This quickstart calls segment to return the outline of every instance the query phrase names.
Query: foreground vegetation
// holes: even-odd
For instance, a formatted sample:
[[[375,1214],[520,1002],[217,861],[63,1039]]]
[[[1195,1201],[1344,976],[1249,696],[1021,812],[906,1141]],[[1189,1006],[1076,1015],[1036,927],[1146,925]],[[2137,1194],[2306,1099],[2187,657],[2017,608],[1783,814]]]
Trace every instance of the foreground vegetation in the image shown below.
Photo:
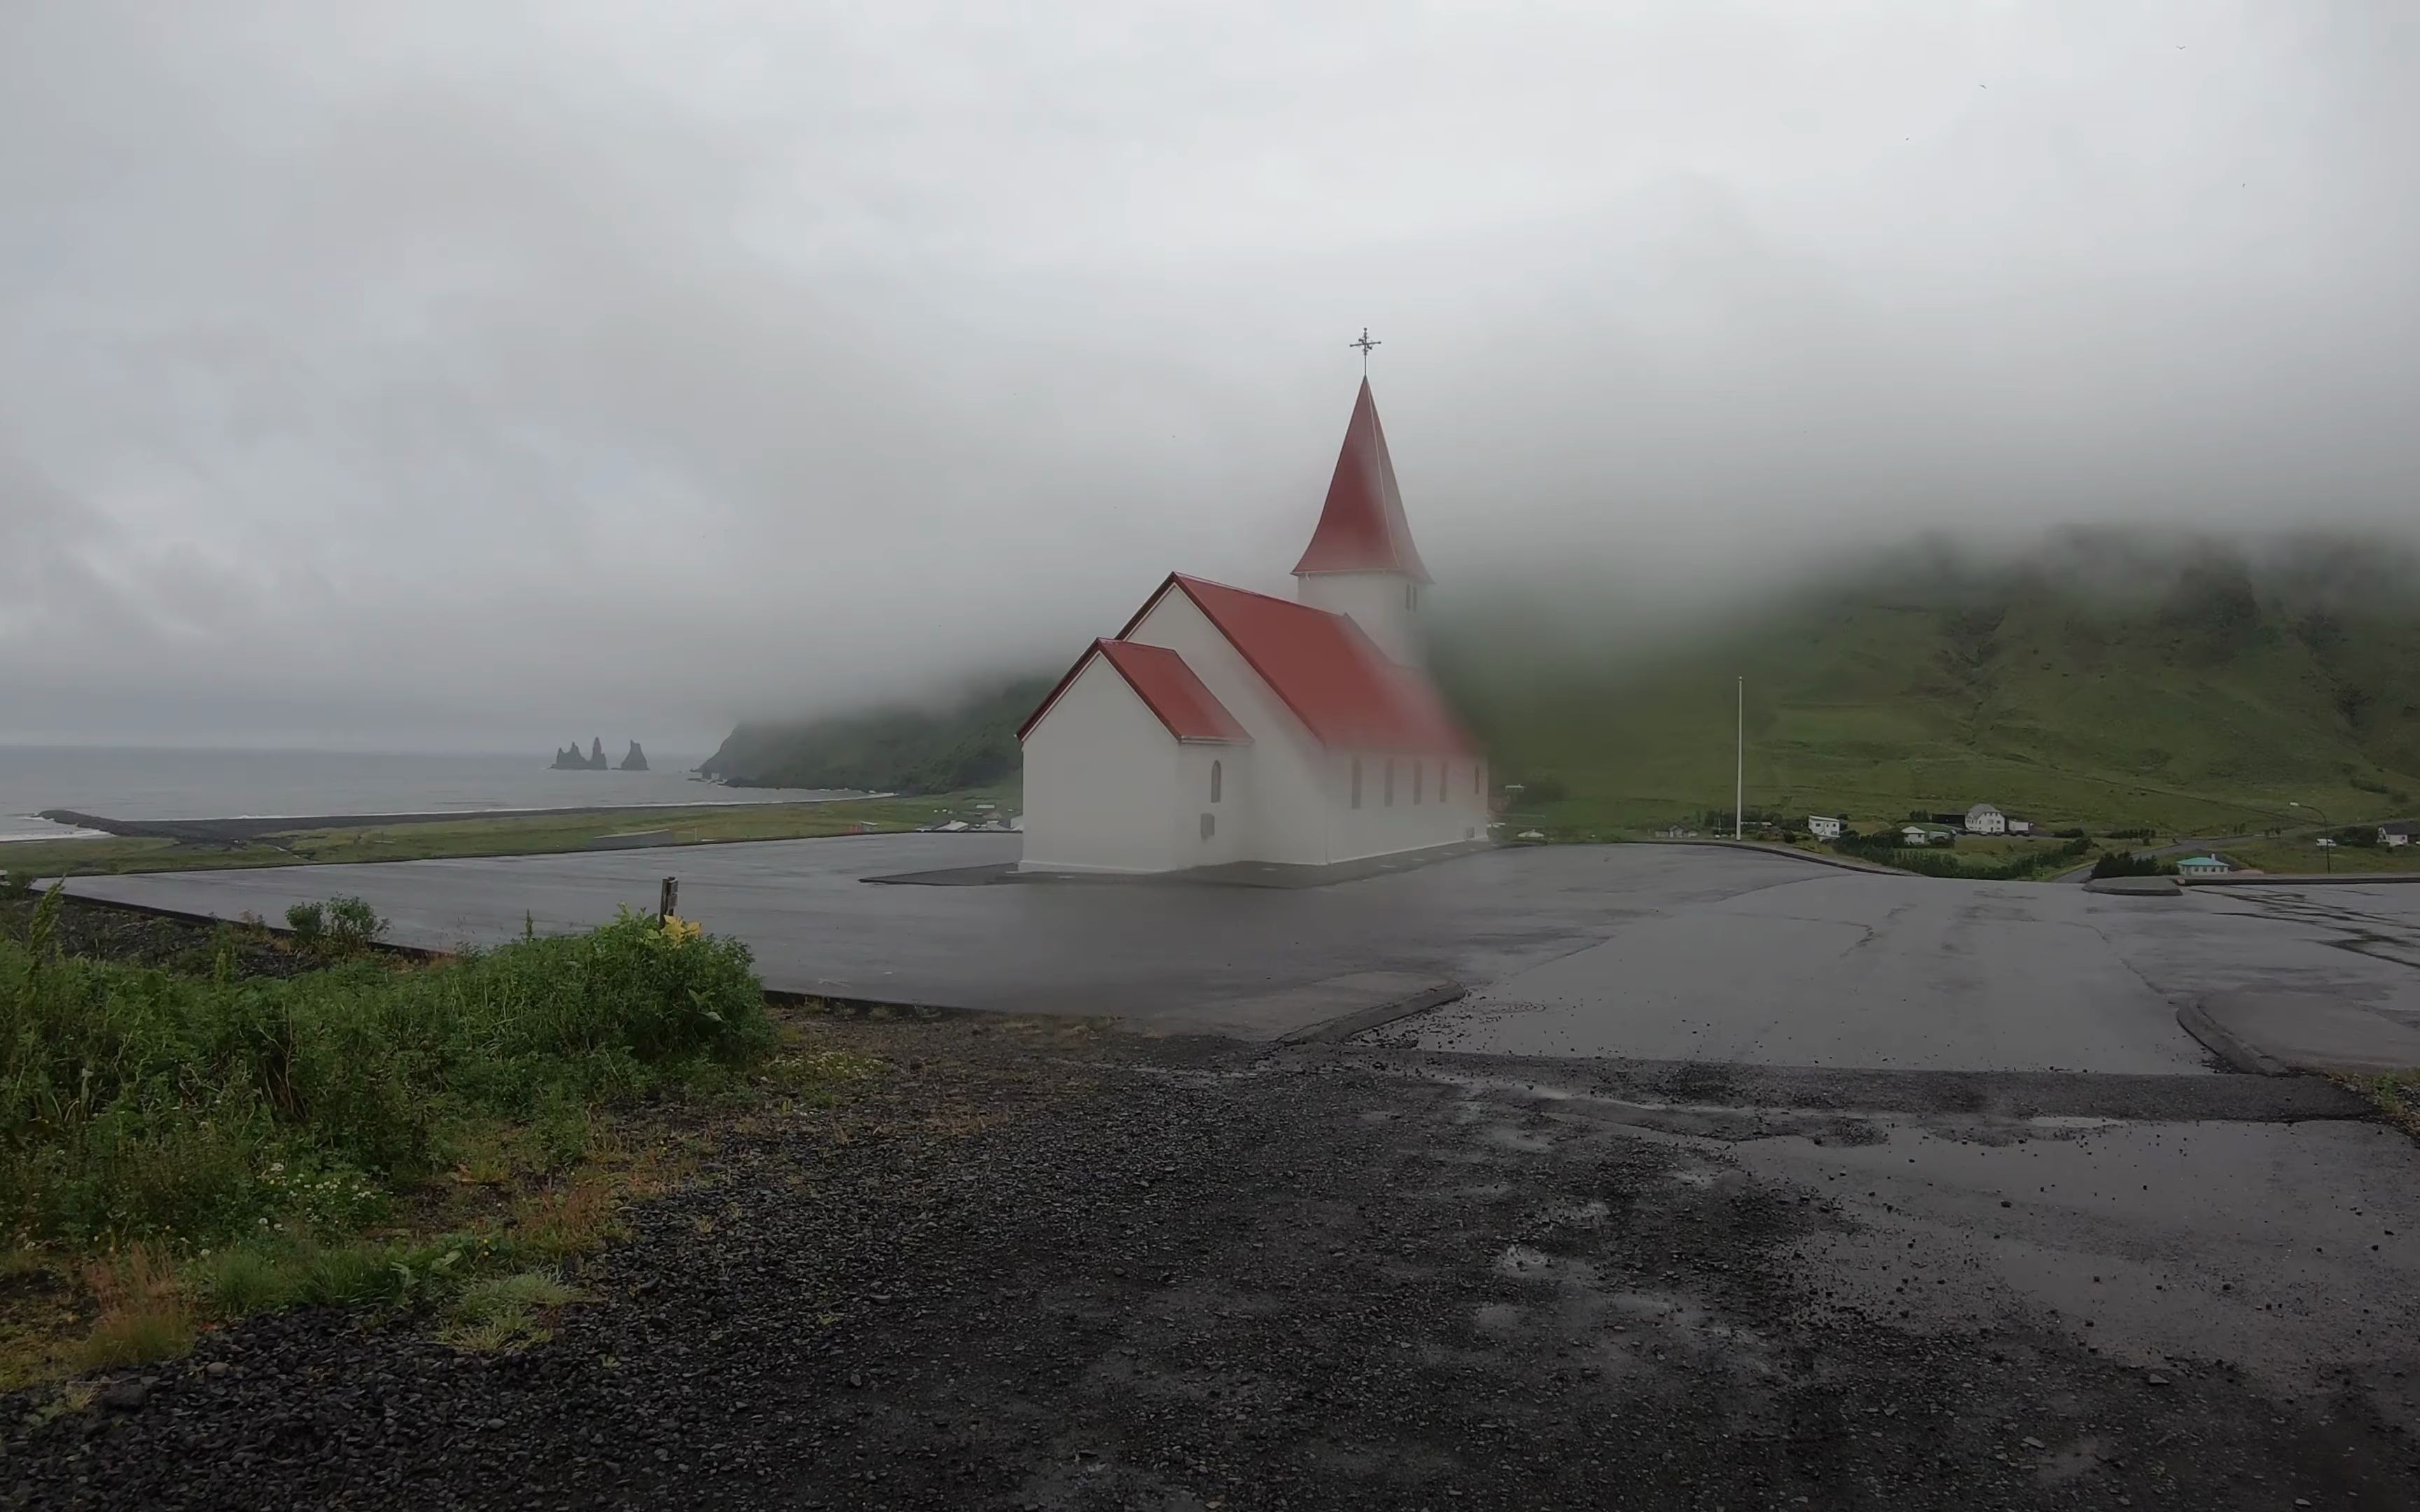
[[[803,1088],[852,1069],[783,1051],[744,945],[706,935],[694,924],[629,915],[581,936],[534,938],[430,964],[370,949],[379,924],[356,901],[339,900],[284,945],[314,954],[313,968],[283,979],[241,974],[232,932],[202,973],[179,973],[64,955],[56,946],[62,894],[51,893],[17,937],[0,939],[0,1217],[9,1242],[0,1319],[0,1384],[178,1353],[200,1326],[293,1303],[429,1304],[462,1345],[499,1348],[536,1335],[546,1310],[572,1297],[563,1262],[610,1231],[618,1201],[664,1179],[678,1143],[638,1134],[645,1110],[736,1092],[768,1076]]]
[[[204,842],[133,836],[0,844],[0,868],[20,878],[70,875],[549,854],[625,845],[674,845],[828,837],[868,829],[898,832],[951,816],[976,822],[1013,808],[1014,791],[987,790],[910,798],[874,798],[807,804],[737,804],[494,818],[475,816],[405,824],[278,832],[242,842]]]

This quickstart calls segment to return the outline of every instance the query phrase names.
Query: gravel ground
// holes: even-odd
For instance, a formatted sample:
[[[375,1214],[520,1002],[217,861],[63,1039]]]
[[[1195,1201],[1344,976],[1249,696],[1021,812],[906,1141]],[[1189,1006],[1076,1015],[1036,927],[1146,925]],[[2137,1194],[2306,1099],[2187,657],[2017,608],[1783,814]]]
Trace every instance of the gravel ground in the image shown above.
[[[1717,1141],[1589,1119],[1370,1057],[1128,1037],[1102,1029],[960,1019],[823,1026],[826,1042],[886,1057],[891,1073],[838,1107],[750,1114],[722,1132],[702,1181],[633,1211],[634,1237],[588,1264],[550,1343],[506,1357],[462,1356],[429,1340],[427,1319],[299,1311],[212,1335],[192,1358],[124,1377],[91,1409],[32,1426],[42,1393],[0,1402],[0,1480],[10,1506],[190,1507],[1705,1508],[1959,1507],[2410,1508],[2420,1482],[2420,1443],[2355,1395],[2275,1394],[2212,1355],[2154,1374],[2102,1357],[2049,1322],[1906,1327],[1827,1297],[1783,1258],[1784,1246],[1857,1220],[1826,1192],[1751,1176]],[[1825,1137],[1864,1138],[1844,1116]]]

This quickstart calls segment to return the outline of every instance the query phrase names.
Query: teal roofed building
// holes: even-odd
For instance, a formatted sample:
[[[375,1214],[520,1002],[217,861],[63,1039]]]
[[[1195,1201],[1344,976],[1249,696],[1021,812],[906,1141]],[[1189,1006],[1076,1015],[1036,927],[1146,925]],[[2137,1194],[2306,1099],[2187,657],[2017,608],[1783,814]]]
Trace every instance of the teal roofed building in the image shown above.
[[[2227,875],[2234,869],[2226,860],[2211,856],[2197,856],[2181,858],[2177,864],[2180,875],[2187,877]]]

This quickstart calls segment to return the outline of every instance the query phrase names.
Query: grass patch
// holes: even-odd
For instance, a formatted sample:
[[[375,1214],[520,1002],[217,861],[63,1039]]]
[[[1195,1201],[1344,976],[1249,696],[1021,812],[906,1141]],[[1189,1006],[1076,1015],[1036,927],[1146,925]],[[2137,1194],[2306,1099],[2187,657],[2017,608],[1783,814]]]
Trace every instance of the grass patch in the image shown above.
[[[88,1335],[70,1356],[78,1370],[90,1371],[174,1357],[191,1350],[197,1322],[189,1298],[179,1285],[176,1266],[164,1253],[147,1246],[139,1246],[86,1267],[85,1287],[101,1306]]]
[[[529,1271],[488,1277],[466,1286],[447,1307],[447,1323],[440,1336],[446,1342],[468,1351],[493,1352],[522,1348],[552,1336],[545,1322],[553,1310],[581,1299],[581,1294],[552,1271]]]
[[[2420,1140],[2420,1069],[2396,1073],[2364,1077],[2338,1077],[2341,1083],[2368,1099],[2387,1120],[2416,1140]]]
[[[2420,847],[2370,847],[2345,845],[2330,848],[2318,847],[2309,837],[2294,841],[2277,841],[2222,847],[2221,854],[2238,866],[2273,873],[2353,874],[2375,872],[2420,872]]]
[[[865,829],[897,833],[952,816],[977,824],[1015,810],[1014,790],[988,789],[913,798],[875,798],[799,804],[732,804],[694,807],[665,806],[589,813],[542,814],[505,818],[458,817],[377,825],[280,831],[238,843],[130,837],[8,842],[0,852],[11,872],[41,876],[145,872],[558,853],[588,849],[607,838],[639,831],[659,832],[663,846],[839,836]]]
[[[55,901],[17,938],[0,939],[0,1224],[13,1242],[0,1270],[0,1387],[181,1354],[202,1327],[291,1304],[439,1308],[464,1348],[516,1349],[543,1336],[548,1313],[568,1298],[560,1266],[618,1232],[624,1204],[660,1190],[683,1169],[682,1104],[737,1098],[806,1100],[874,1067],[781,1042],[743,946],[631,914],[582,935],[528,940],[428,965],[363,955],[339,931],[369,932],[377,921],[323,914],[323,967],[288,978],[238,977],[220,966],[186,975],[68,956],[55,948]]]

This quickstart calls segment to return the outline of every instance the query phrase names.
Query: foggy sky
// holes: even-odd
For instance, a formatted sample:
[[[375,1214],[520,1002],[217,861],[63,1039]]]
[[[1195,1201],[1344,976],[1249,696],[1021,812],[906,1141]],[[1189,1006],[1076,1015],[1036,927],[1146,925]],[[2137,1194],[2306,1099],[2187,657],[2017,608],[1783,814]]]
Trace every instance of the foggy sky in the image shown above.
[[[1173,567],[1280,591],[1322,495],[1359,370],[1345,344],[1366,323],[1383,343],[1372,369],[1414,528],[1442,593],[1526,573],[1623,594],[1701,593],[1930,528],[2008,540],[2076,520],[2408,524],[2415,498],[2420,10],[2398,0],[1536,3],[883,4],[237,0],[13,0],[0,7],[0,738],[551,748],[593,733],[704,750],[735,716],[824,706],[984,666],[1062,664]]]

